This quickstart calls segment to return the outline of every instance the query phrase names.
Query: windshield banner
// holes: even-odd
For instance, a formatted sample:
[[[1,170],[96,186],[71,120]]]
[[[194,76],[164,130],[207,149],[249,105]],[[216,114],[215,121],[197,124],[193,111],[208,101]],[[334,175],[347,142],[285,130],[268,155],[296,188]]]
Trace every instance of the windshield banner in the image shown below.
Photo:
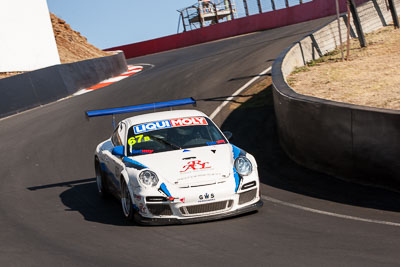
[[[182,118],[167,120],[158,121],[154,122],[137,125],[133,127],[134,129],[135,134],[137,134],[152,131],[166,128],[177,127],[187,126],[202,125],[209,125],[204,117],[189,117],[187,118]]]

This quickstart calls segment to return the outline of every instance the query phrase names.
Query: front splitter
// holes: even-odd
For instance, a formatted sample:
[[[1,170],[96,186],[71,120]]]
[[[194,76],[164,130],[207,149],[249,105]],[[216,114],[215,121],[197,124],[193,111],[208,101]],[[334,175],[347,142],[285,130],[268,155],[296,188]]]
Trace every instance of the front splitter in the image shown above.
[[[228,217],[232,217],[251,212],[257,210],[264,205],[261,199],[255,203],[250,205],[230,212],[219,214],[200,217],[184,219],[170,218],[148,218],[144,217],[139,214],[135,214],[135,221],[142,225],[164,225],[185,224],[189,224],[202,222],[218,220],[223,219]]]

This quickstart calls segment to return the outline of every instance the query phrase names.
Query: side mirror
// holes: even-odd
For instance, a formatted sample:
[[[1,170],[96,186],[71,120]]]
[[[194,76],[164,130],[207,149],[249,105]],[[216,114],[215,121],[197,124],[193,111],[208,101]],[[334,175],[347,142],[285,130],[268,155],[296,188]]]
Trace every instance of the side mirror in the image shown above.
[[[122,146],[117,146],[113,148],[112,153],[113,155],[122,157],[125,156],[124,153],[124,146],[120,145]]]
[[[230,140],[231,139],[233,135],[232,132],[228,131],[224,131],[223,133],[228,140]]]

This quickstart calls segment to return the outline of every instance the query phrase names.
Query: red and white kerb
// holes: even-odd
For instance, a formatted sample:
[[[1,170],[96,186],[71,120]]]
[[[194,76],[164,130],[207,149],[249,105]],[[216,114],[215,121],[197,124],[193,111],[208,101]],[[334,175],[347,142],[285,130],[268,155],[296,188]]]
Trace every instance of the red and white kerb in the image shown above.
[[[101,82],[100,83],[88,88],[77,91],[79,92],[74,93],[74,95],[79,95],[83,94],[105,87],[114,83],[122,80],[139,72],[143,70],[143,66],[139,66],[129,65],[128,67],[128,71],[125,72],[119,75],[108,79]]]

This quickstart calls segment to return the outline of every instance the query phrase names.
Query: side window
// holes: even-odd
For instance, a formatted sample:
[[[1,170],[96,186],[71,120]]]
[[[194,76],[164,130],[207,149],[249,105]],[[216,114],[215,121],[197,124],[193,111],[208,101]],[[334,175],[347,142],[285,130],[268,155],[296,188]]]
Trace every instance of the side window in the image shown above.
[[[116,129],[115,129],[111,138],[111,140],[114,146],[118,146],[122,145],[121,139],[118,132],[119,126],[119,124],[117,128],[116,126]]]

